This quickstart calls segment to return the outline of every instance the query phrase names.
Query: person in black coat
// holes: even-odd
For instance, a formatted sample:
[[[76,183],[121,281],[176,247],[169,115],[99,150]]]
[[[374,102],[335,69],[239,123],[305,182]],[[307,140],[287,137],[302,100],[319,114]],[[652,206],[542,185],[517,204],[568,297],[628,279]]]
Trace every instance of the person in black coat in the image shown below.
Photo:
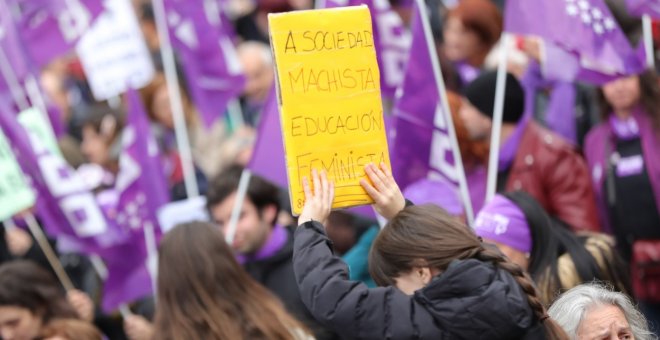
[[[376,211],[390,220],[375,240],[369,258],[371,275],[380,287],[369,289],[363,283],[348,281],[348,269],[341,259],[333,255],[332,245],[325,234],[323,225],[331,209],[335,188],[327,179],[325,172],[312,171],[314,192],[307,178],[303,179],[306,201],[295,233],[293,262],[295,275],[302,299],[316,319],[339,333],[342,338],[367,339],[569,339],[562,329],[549,318],[528,275],[498,252],[482,243],[472,230],[451,217],[438,206],[406,206],[405,200],[386,166],[382,164],[380,169],[370,164],[365,169],[373,185],[363,179],[362,185],[374,200]]]

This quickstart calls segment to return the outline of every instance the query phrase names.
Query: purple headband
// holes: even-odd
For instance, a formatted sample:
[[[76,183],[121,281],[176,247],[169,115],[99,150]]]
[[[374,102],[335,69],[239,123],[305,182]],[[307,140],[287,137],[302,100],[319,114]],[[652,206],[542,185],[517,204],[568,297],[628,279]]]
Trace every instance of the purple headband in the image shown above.
[[[524,253],[530,253],[532,248],[532,240],[528,223],[522,210],[512,202],[506,198],[500,195],[496,195],[488,204],[486,204],[478,214],[475,221],[475,233],[485,239],[491,240],[508,246]]]

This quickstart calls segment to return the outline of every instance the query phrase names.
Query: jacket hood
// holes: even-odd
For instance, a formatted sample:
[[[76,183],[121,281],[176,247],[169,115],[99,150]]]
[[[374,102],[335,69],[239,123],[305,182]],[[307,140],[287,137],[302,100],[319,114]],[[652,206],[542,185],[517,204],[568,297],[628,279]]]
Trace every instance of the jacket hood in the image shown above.
[[[453,261],[446,271],[435,277],[429,285],[415,293],[414,299],[426,308],[440,327],[453,333],[457,338],[468,339],[510,339],[523,338],[528,331],[536,322],[526,295],[513,277],[505,270],[497,268],[492,264],[473,259]]]

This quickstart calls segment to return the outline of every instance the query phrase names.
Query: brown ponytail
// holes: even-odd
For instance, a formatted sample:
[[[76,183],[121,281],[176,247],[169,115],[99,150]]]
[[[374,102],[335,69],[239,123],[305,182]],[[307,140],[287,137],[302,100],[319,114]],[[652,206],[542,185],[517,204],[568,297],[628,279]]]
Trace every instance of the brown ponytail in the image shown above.
[[[497,252],[481,247],[474,258],[484,262],[491,262],[496,266],[509,272],[517,282],[527,296],[528,303],[541,323],[542,321],[546,334],[546,339],[551,340],[557,339],[558,340],[568,339],[568,335],[564,331],[558,324],[548,317],[547,310],[541,302],[538,291],[534,285],[532,280],[528,273],[524,272],[520,266],[510,261],[503,255]]]
[[[554,321],[550,320],[529,275],[499,252],[493,250],[485,249],[481,241],[472,230],[437,206],[430,205],[408,206],[394,217],[380,233],[374,242],[369,255],[369,271],[375,282],[381,286],[395,285],[394,279],[407,272],[416,266],[426,266],[444,271],[452,261],[474,258],[484,262],[490,262],[510,273],[527,296],[528,302],[536,317],[544,326],[547,340],[568,339],[567,335]]]

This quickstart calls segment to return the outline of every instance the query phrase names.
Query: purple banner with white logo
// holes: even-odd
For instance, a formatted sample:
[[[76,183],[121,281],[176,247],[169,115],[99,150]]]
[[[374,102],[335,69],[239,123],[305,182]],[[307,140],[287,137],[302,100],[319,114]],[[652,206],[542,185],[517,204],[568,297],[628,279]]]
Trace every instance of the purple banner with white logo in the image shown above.
[[[18,122],[6,99],[0,105],[0,125],[11,145],[18,161],[23,171],[30,180],[29,182],[37,193],[36,214],[41,220],[47,233],[54,237],[67,239],[78,245],[80,251],[88,253],[96,253],[124,240],[126,235],[121,232],[115,232],[109,228],[105,218],[92,194],[88,189],[86,185],[60,155],[55,154],[46,146],[41,137],[26,129]]]
[[[118,198],[117,205],[109,218],[115,227],[131,235],[124,244],[106,250],[102,256],[108,269],[108,277],[105,283],[103,307],[106,311],[114,310],[119,304],[133,301],[152,293],[152,284],[148,266],[154,264],[156,254],[148,254],[144,233],[145,227],[154,231],[155,240],[160,239],[160,229],[158,225],[157,210],[170,200],[157,143],[151,133],[147,116],[138,94],[133,90],[129,90],[126,95],[128,103],[128,123],[122,134],[123,152],[120,158],[120,168],[114,190]]]
[[[574,70],[574,79],[600,84],[621,76],[637,74],[643,71],[645,67],[645,60],[633,49],[608,8],[602,0],[576,0],[566,1],[544,0],[535,1],[521,0],[510,0],[506,2],[505,21],[505,30],[511,33],[537,36],[553,43],[570,53],[576,59],[577,67],[566,67]]]
[[[394,127],[396,134],[392,146],[392,161],[393,173],[400,187],[404,189],[409,185],[419,180],[435,176],[440,176],[454,183],[458,182],[453,156],[450,136],[448,131],[447,114],[441,104],[438,87],[433,74],[433,67],[422,21],[427,18],[421,17],[415,4],[415,14],[412,20],[412,41],[411,54],[405,71],[406,75],[402,86],[400,96],[396,100],[393,112],[394,116]]]
[[[70,51],[93,22],[104,9],[102,0],[5,0],[11,5],[14,16],[25,51],[34,67],[41,68],[48,64],[54,59],[63,55]]]
[[[215,120],[220,118],[224,113],[230,100],[237,98],[244,89],[245,81],[240,63],[236,53],[233,38],[233,33],[227,31],[221,17],[220,6],[211,6],[217,2],[209,0],[164,0],[170,39],[173,47],[178,55],[186,76],[188,89],[205,125],[209,128]]]

